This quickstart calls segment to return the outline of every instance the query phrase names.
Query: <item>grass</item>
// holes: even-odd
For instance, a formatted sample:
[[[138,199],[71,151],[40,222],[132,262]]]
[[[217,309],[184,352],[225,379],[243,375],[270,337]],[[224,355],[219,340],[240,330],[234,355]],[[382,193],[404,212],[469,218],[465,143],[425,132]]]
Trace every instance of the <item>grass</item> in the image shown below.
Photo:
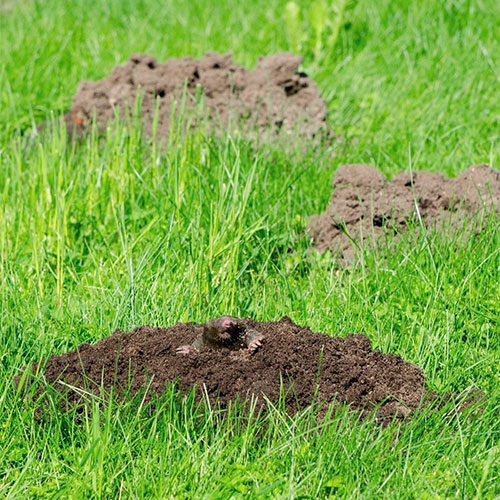
[[[498,220],[493,219],[484,233],[455,245],[442,233],[403,238],[385,260],[365,252],[351,269],[335,269],[328,257],[308,252],[309,243],[302,235],[308,216],[323,210],[329,198],[331,177],[338,164],[360,162],[376,163],[388,176],[408,167],[455,175],[474,163],[499,161],[499,19],[495,1],[361,1],[348,3],[336,47],[315,57],[306,50],[304,65],[319,85],[328,102],[331,122],[343,140],[334,155],[310,153],[289,155],[266,147],[256,152],[245,141],[229,138],[215,140],[196,133],[162,152],[133,127],[118,126],[105,143],[91,137],[82,144],[68,145],[59,132],[45,139],[28,137],[33,125],[69,109],[78,80],[101,78],[133,52],[150,52],[160,60],[173,56],[202,55],[206,50],[233,51],[236,60],[250,67],[260,55],[290,48],[284,21],[284,2],[177,2],[76,0],[72,3],[28,1],[0,3],[0,283],[0,498],[498,498],[500,381],[497,366],[500,353],[498,318],[500,270]],[[489,398],[482,417],[472,419],[449,406],[437,414],[421,415],[403,427],[375,428],[347,412],[318,423],[311,408],[291,419],[278,409],[249,422],[234,408],[222,421],[219,413],[180,399],[172,387],[151,408],[138,397],[122,406],[95,398],[83,416],[53,410],[41,424],[33,419],[36,408],[21,401],[10,382],[25,364],[103,338],[116,328],[129,329],[138,324],[170,325],[178,321],[202,321],[223,312],[269,320],[287,315],[300,324],[336,335],[364,331],[383,352],[395,352],[422,367],[432,389],[445,392],[479,386]]]

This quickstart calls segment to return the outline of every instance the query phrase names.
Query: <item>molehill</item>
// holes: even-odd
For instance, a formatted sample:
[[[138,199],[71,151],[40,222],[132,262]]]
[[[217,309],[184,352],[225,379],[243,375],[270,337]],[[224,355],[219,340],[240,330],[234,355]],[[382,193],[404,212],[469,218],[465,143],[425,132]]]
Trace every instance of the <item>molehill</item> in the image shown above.
[[[387,242],[387,237],[397,239],[412,221],[418,223],[418,216],[428,228],[440,227],[452,234],[456,230],[467,229],[468,219],[474,223],[469,229],[479,232],[482,228],[480,217],[500,211],[500,172],[485,165],[472,166],[455,178],[446,178],[440,174],[423,171],[403,172],[395,176],[391,182],[375,167],[367,165],[343,165],[337,170],[333,180],[333,192],[330,203],[325,212],[313,218],[307,232],[312,236],[314,244],[320,251],[330,250],[339,260],[350,261],[355,255],[356,246],[362,245],[375,246],[382,240]]]
[[[267,399],[273,403],[279,400],[281,386],[286,392],[285,404],[288,412],[292,413],[313,403],[345,403],[365,417],[377,407],[376,414],[381,421],[408,418],[431,393],[426,387],[423,373],[416,365],[405,361],[398,355],[384,354],[371,348],[370,340],[362,334],[351,334],[344,338],[332,337],[322,333],[314,333],[307,327],[301,327],[285,317],[276,322],[257,322],[250,319],[239,320],[250,329],[254,329],[263,335],[262,346],[253,352],[249,350],[208,349],[184,355],[175,354],[180,345],[192,343],[197,333],[196,324],[180,323],[168,328],[141,326],[129,333],[118,331],[93,345],[85,344],[66,354],[52,356],[47,362],[44,372],[46,381],[57,390],[65,393],[70,405],[80,403],[81,394],[70,386],[98,393],[101,382],[107,390],[113,386],[119,395],[127,386],[132,394],[149,387],[150,393],[161,394],[169,382],[177,381],[180,390],[184,393],[196,386],[199,398],[206,394],[212,403],[225,407],[232,400],[256,397],[258,408],[265,408]]]
[[[109,76],[94,82],[83,81],[79,84],[70,112],[65,115],[68,131],[81,135],[89,125],[94,115],[99,129],[103,130],[119,111],[122,115],[135,109],[137,96],[142,93],[141,115],[147,134],[152,135],[156,105],[158,99],[157,137],[164,138],[168,134],[172,123],[187,117],[199,104],[198,97],[203,96],[204,116],[194,113],[191,117],[191,125],[199,123],[200,119],[205,119],[209,129],[217,131],[231,129],[237,130],[243,134],[264,136],[269,131],[276,136],[277,132],[298,134],[310,139],[326,127],[327,108],[315,82],[304,73],[297,71],[303,58],[288,53],[278,54],[261,58],[252,72],[234,63],[230,54],[209,53],[203,58],[198,60],[190,57],[179,59],[172,58],[161,64],[149,55],[132,55],[128,63],[115,68]],[[170,116],[175,108],[175,117]]]

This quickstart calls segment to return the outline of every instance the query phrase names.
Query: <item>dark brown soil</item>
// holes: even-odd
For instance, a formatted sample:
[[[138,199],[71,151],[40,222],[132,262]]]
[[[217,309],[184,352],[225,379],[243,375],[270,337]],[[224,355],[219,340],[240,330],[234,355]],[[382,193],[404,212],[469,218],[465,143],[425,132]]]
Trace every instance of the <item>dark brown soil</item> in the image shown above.
[[[330,203],[325,212],[313,218],[308,230],[313,239],[315,246],[321,251],[330,250],[341,259],[348,261],[352,259],[355,253],[356,246],[362,243],[366,245],[376,244],[381,237],[385,240],[388,236],[396,238],[411,221],[417,221],[419,216],[424,224],[429,227],[444,226],[461,229],[468,218],[500,211],[500,172],[485,165],[479,165],[471,167],[454,179],[446,178],[439,174],[422,171],[410,173],[404,172],[399,174],[390,182],[374,167],[366,165],[343,165],[337,170],[333,182],[333,193]],[[476,221],[475,230],[481,230]]]
[[[222,130],[232,127],[244,133],[252,131],[262,135],[267,130],[289,134],[296,132],[310,138],[325,128],[327,109],[315,82],[304,73],[297,71],[303,59],[288,53],[279,54],[261,58],[253,71],[249,71],[234,63],[230,54],[224,55],[209,52],[204,58],[199,60],[188,57],[180,59],[169,59],[161,65],[153,57],[146,55],[133,55],[126,65],[117,67],[104,79],[94,82],[81,81],[74,97],[72,109],[65,117],[69,131],[75,130],[79,136],[90,124],[94,113],[99,128],[104,129],[109,121],[115,118],[116,110],[122,114],[134,109],[138,94],[143,92],[142,115],[147,133],[152,134],[155,109],[157,96],[160,102],[157,130],[157,138],[165,137],[169,131],[172,120],[171,114],[174,100],[178,111],[181,103],[184,85],[186,89],[184,116],[191,110],[195,109],[197,89],[203,94],[205,115],[209,129]]]
[[[190,323],[178,324],[169,328],[140,327],[129,333],[118,331],[94,345],[82,344],[77,350],[49,358],[45,371],[46,380],[58,390],[65,392],[69,386],[57,382],[63,381],[72,386],[98,392],[101,380],[105,388],[125,388],[131,379],[131,394],[146,388],[150,380],[150,393],[161,394],[167,383],[177,380],[181,391],[186,392],[196,385],[200,398],[205,391],[212,403],[217,402],[224,407],[238,397],[242,400],[257,396],[258,407],[266,407],[265,397],[275,403],[279,398],[281,384],[287,392],[285,408],[292,413],[313,403],[346,403],[365,416],[378,406],[378,418],[384,421],[394,418],[401,419],[411,414],[421,403],[426,392],[424,375],[418,367],[396,355],[384,354],[371,348],[370,340],[362,334],[350,334],[346,338],[332,337],[297,325],[284,316],[280,321],[259,323],[249,319],[243,320],[246,326],[256,329],[264,335],[263,346],[252,354],[247,351],[209,350],[183,356],[174,354],[178,346],[191,342],[196,334],[195,325]],[[79,393],[70,389],[67,396],[71,404],[79,403]]]

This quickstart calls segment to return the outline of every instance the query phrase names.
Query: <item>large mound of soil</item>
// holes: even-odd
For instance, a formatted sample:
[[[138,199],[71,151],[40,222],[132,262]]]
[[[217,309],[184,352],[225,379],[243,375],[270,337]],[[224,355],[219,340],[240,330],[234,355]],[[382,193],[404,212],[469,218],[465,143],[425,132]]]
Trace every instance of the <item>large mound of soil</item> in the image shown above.
[[[286,406],[291,413],[314,402],[327,403],[345,402],[365,416],[377,406],[379,419],[403,418],[411,414],[420,404],[426,392],[423,373],[418,367],[396,355],[382,353],[372,349],[368,338],[360,334],[351,334],[345,338],[331,337],[294,324],[288,317],[276,322],[258,322],[248,319],[243,320],[247,327],[255,328],[264,335],[263,346],[252,354],[245,350],[235,351],[210,349],[184,356],[175,354],[176,348],[192,341],[196,334],[195,325],[190,323],[178,324],[169,328],[140,327],[129,333],[118,331],[94,345],[83,344],[77,350],[49,359],[45,369],[46,380],[60,391],[67,391],[69,386],[57,383],[62,380],[71,386],[97,391],[102,380],[105,387],[125,388],[132,378],[130,389],[134,393],[149,386],[152,393],[163,393],[166,383],[177,380],[182,391],[188,391],[196,384],[200,398],[204,391],[212,402],[225,406],[230,401],[257,396],[258,407],[266,407],[265,397],[275,403],[279,398],[281,385],[287,391]],[[78,403],[80,395],[70,389],[67,396],[70,403]]]
[[[321,251],[329,249],[341,259],[351,260],[355,253],[355,247],[361,243],[368,244],[376,243],[380,237],[392,236],[397,237],[411,221],[419,217],[429,227],[438,225],[461,228],[467,218],[479,213],[485,214],[500,209],[500,172],[485,165],[479,165],[471,167],[454,179],[446,178],[439,174],[422,171],[400,173],[390,182],[374,167],[366,165],[343,165],[337,170],[333,182],[333,193],[330,203],[325,212],[313,218],[308,230],[313,239],[315,246]]]
[[[296,132],[310,138],[325,127],[327,108],[314,81],[304,73],[297,71],[302,59],[289,53],[279,54],[261,58],[253,71],[249,71],[234,63],[230,54],[224,55],[209,53],[202,59],[198,60],[188,57],[180,59],[169,59],[163,64],[159,64],[153,57],[146,55],[133,55],[126,65],[116,67],[108,77],[96,82],[80,82],[71,111],[65,116],[69,131],[76,129],[77,134],[81,134],[90,123],[94,114],[101,130],[114,117],[117,110],[123,113],[134,109],[138,92],[143,93],[142,106],[142,116],[147,132],[151,135],[157,97],[160,105],[157,128],[158,137],[164,137],[169,131],[172,121],[172,106],[175,100],[177,112],[181,105],[183,90],[185,86],[184,116],[196,107],[196,91],[203,93],[205,115],[210,129],[227,129],[231,122],[241,132],[262,133],[267,130],[289,133]]]

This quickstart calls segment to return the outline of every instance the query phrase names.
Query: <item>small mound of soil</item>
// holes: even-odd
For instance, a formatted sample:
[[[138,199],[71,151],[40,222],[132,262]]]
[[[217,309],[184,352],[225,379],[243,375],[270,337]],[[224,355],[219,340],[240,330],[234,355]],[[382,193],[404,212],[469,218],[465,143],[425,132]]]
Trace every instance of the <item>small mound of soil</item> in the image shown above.
[[[139,92],[143,93],[141,113],[147,131],[151,136],[157,97],[160,102],[157,127],[157,137],[165,137],[172,125],[172,106],[175,100],[177,110],[174,122],[178,119],[180,103],[184,102],[184,115],[197,106],[196,95],[200,90],[203,95],[205,115],[210,129],[226,130],[231,123],[240,131],[261,133],[270,127],[272,131],[296,132],[310,138],[326,127],[327,108],[315,82],[304,73],[297,71],[303,58],[287,53],[279,54],[261,58],[253,71],[249,71],[234,63],[230,54],[209,53],[202,59],[198,60],[188,57],[180,59],[169,59],[161,65],[153,57],[146,55],[133,55],[126,65],[117,67],[104,79],[94,82],[81,81],[74,97],[72,109],[65,117],[69,132],[74,129],[79,136],[90,123],[94,114],[99,128],[104,129],[109,121],[115,118],[117,109],[121,114],[134,109]],[[185,99],[182,98],[184,87],[186,92]],[[200,118],[193,115],[194,123]]]
[[[343,165],[337,170],[333,182],[333,192],[331,201],[326,211],[318,216],[313,216],[308,232],[312,236],[314,244],[320,251],[330,250],[341,259],[348,261],[354,257],[356,245],[376,242],[378,238],[390,235],[396,236],[404,230],[408,224],[419,216],[428,227],[447,226],[452,228],[461,228],[466,220],[476,213],[486,214],[500,209],[500,172],[485,165],[474,166],[453,179],[446,178],[439,174],[424,171],[399,173],[390,183],[375,167],[367,165]]]
[[[411,414],[431,392],[426,389],[424,375],[418,367],[397,355],[385,354],[371,348],[370,340],[362,334],[351,334],[344,338],[331,337],[294,324],[289,318],[285,317],[277,322],[256,322],[250,319],[241,320],[246,327],[254,328],[264,335],[263,346],[255,352],[208,349],[184,356],[175,353],[177,346],[192,342],[197,332],[193,323],[177,324],[169,328],[140,327],[129,333],[119,331],[93,345],[83,344],[74,351],[51,357],[45,367],[46,381],[62,392],[66,392],[70,404],[79,404],[80,394],[57,381],[63,381],[70,386],[98,392],[101,380],[105,388],[115,387],[119,392],[128,386],[132,394],[149,386],[152,393],[159,394],[163,392],[167,383],[177,381],[182,392],[190,391],[195,385],[201,398],[204,392],[212,402],[225,406],[232,400],[256,397],[259,409],[266,407],[265,397],[272,402],[279,401],[281,386],[286,392],[286,409],[292,413],[313,403],[345,403],[365,416],[377,407],[377,417],[383,421],[394,418],[401,419]]]

